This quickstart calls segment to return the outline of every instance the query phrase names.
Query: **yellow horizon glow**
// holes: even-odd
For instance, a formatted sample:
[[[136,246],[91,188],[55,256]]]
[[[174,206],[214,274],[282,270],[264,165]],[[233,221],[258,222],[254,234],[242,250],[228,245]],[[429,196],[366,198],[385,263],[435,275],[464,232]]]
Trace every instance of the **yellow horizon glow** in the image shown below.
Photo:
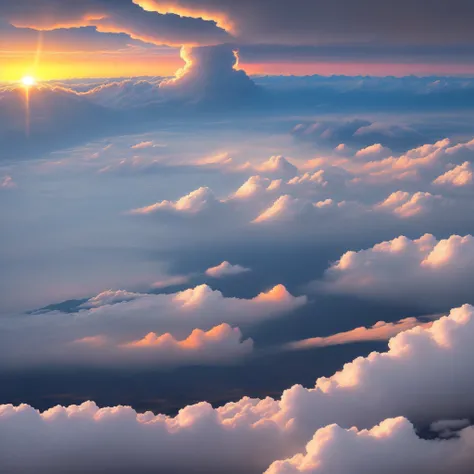
[[[44,81],[89,78],[152,76],[173,76],[177,69],[183,67],[183,62],[179,55],[160,57],[151,54],[143,56],[102,54],[83,54],[67,55],[63,54],[51,55],[43,55],[42,59],[36,66],[32,67],[33,60],[28,57],[20,56],[5,56],[0,53],[0,81],[22,83],[23,79],[27,75],[35,78],[36,83]]]

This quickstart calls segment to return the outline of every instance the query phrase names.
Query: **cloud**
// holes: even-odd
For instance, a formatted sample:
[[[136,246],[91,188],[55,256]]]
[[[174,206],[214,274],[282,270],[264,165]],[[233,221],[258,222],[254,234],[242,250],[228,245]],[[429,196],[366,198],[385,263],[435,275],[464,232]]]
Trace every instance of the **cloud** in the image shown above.
[[[299,341],[289,343],[285,346],[289,349],[296,350],[308,349],[316,347],[323,347],[371,341],[387,341],[401,332],[417,327],[417,326],[430,327],[432,323],[430,322],[424,323],[416,318],[408,318],[392,323],[388,323],[384,321],[380,321],[369,328],[363,327],[359,327],[352,330],[324,337],[318,337],[310,338]]]
[[[472,413],[474,396],[471,361],[473,356],[474,308],[466,304],[434,322],[430,328],[419,327],[400,333],[389,341],[389,351],[358,358],[330,377],[318,379],[314,388],[307,389],[297,384],[284,392],[281,400],[244,398],[215,409],[206,403],[187,406],[175,417],[147,413],[139,414],[129,407],[120,406],[100,409],[92,402],[66,407],[58,406],[41,413],[26,405],[0,407],[0,434],[5,441],[0,445],[0,454],[3,464],[12,474],[29,472],[56,474],[70,467],[78,472],[93,472],[99,467],[101,473],[115,472],[154,472],[158,462],[161,470],[169,472],[262,472],[279,459],[287,459],[300,453],[316,434],[320,443],[311,442],[308,448],[312,455],[321,456],[323,472],[341,472],[345,461],[351,474],[358,468],[365,473],[375,460],[382,463],[376,472],[387,472],[391,460],[399,468],[426,467],[426,459],[434,459],[439,467],[452,466],[457,473],[464,464],[442,464],[468,460],[469,469],[473,462],[457,453],[470,456],[473,451],[466,443],[472,436],[472,427],[460,432],[453,441],[418,441],[410,422],[426,426],[440,420],[460,420]],[[301,455],[293,459],[293,470],[280,472],[296,472],[313,458]],[[369,431],[360,431],[378,424],[382,426]],[[271,469],[283,468],[278,462]],[[344,456],[333,456],[343,450]],[[440,474],[452,469],[440,469]]]
[[[62,353],[61,364],[100,367],[119,367],[124,368],[132,366],[143,367],[168,367],[202,365],[210,364],[216,365],[234,362],[251,353],[253,349],[253,343],[251,339],[242,340],[242,334],[238,328],[233,328],[227,324],[221,324],[206,331],[195,329],[185,339],[179,340],[169,333],[161,334],[150,332],[140,339],[119,344],[102,335],[96,336],[91,336],[75,340],[69,343],[67,353]]]
[[[0,188],[3,189],[12,189],[17,187],[17,185],[11,176],[8,175],[1,178],[0,179]]]
[[[375,207],[380,210],[387,210],[402,218],[411,218],[440,209],[438,208],[449,203],[439,195],[433,195],[427,192],[421,192],[413,193],[398,191],[393,193]]]
[[[452,304],[469,298],[474,266],[474,238],[470,235],[462,237],[457,235],[438,241],[433,235],[427,234],[418,239],[411,240],[404,236],[388,241],[380,243],[369,249],[356,252],[352,251],[347,252],[327,270],[321,285],[325,290],[336,293],[357,295],[365,298],[403,303],[410,302],[429,307],[441,304]],[[399,298],[403,294],[403,301]]]
[[[131,146],[132,149],[143,149],[152,148],[156,146],[153,141],[144,141]]]
[[[185,66],[177,72],[174,78],[160,82],[160,90],[170,100],[179,100],[195,104],[204,104],[208,107],[216,107],[221,108],[230,104],[238,105],[247,104],[254,105],[254,101],[260,92],[260,88],[250,79],[244,71],[238,69],[238,53],[227,45],[209,47],[182,47],[181,56],[185,62]]]
[[[278,236],[295,239],[347,239],[348,233],[366,241],[368,235],[381,239],[400,234],[417,235],[424,231],[469,233],[471,229],[463,216],[472,211],[472,204],[461,196],[439,194],[440,188],[435,194],[431,180],[421,180],[406,184],[398,179],[380,182],[365,179],[364,163],[359,164],[359,170],[348,171],[342,167],[344,163],[335,166],[316,159],[310,163],[314,170],[298,173],[295,177],[275,179],[273,175],[267,178],[261,169],[261,174],[251,176],[233,192],[225,196],[217,196],[210,188],[204,187],[195,190],[174,201],[165,200],[129,211],[133,214],[156,219],[157,224],[166,222],[176,244],[183,246],[192,234],[194,242],[222,240],[235,242],[237,235],[242,243],[248,238],[264,240]],[[402,188],[414,189],[418,188],[431,190],[407,191]],[[341,225],[345,228],[347,234],[340,234]],[[392,192],[387,196],[387,189]]]
[[[314,208],[312,203],[306,200],[291,197],[290,195],[283,195],[278,198],[271,206],[254,219],[254,223],[274,222],[279,221],[290,221],[300,217],[308,217],[313,212]]]
[[[298,168],[290,162],[283,156],[272,156],[266,161],[262,164],[255,167],[256,171],[270,177],[277,178],[286,178],[286,179],[294,177],[298,172]]]
[[[376,144],[384,148],[378,148],[378,153],[387,156],[390,149],[401,151],[420,145],[434,138],[433,133],[422,129],[419,124],[407,125],[385,121],[373,121],[363,118],[356,118],[343,120],[319,120],[315,122],[305,121],[297,125],[291,132],[295,140],[313,143],[319,147],[334,148],[340,153],[349,153],[351,148],[369,148],[368,152],[377,150],[372,147]],[[381,89],[381,94],[390,95],[405,94],[412,88],[407,84],[396,93],[397,84],[385,87],[381,84],[385,80],[380,78],[380,82],[362,86],[354,82],[350,84],[339,81],[335,81],[324,85],[324,90],[332,89],[332,94],[352,95],[352,100],[356,100],[357,95],[361,98],[367,89]],[[317,83],[313,87],[312,95],[317,94]]]
[[[215,351],[214,341],[232,355],[248,351],[251,342],[240,343],[240,331],[229,326],[247,326],[288,313],[304,305],[307,301],[305,296],[294,297],[281,284],[251,299],[227,298],[203,284],[194,288],[171,294],[146,294],[108,290],[84,302],[71,315],[58,311],[45,310],[38,313],[19,315],[14,318],[5,318],[0,322],[1,332],[1,365],[5,367],[23,367],[70,364],[93,366],[97,364],[118,365],[139,361],[157,365],[179,361],[190,361],[189,352],[178,353],[171,362],[166,358],[164,347],[173,350],[197,345],[195,355],[200,354],[200,339],[206,342],[203,359],[208,360]],[[155,340],[157,352],[123,349],[137,344],[150,333],[154,333],[148,340]],[[193,333],[196,328],[202,331]],[[227,326],[214,329],[223,324]],[[211,352],[206,352],[208,345]],[[183,343],[176,338],[184,339]]]
[[[470,162],[465,162],[461,165],[459,165],[448,171],[434,180],[433,184],[437,185],[455,187],[462,187],[467,186],[473,183],[473,172],[472,167]]]
[[[163,278],[160,280],[154,282],[152,286],[153,288],[160,289],[166,288],[177,285],[182,285],[187,283],[190,279],[192,275],[178,275],[174,276],[171,276]]]
[[[251,270],[240,265],[233,265],[226,261],[225,261],[220,264],[214,267],[212,267],[206,270],[205,274],[214,278],[221,278],[229,276],[237,275],[243,273],[251,271]]]
[[[175,212],[189,214],[194,214],[213,209],[219,206],[220,203],[209,188],[205,187],[201,187],[185,196],[174,202],[166,201],[159,202],[155,204],[141,208],[136,209],[131,211],[132,214],[152,214],[161,211]]]
[[[48,0],[39,4],[33,0],[23,0],[19,2],[5,1],[0,8],[0,15],[16,27],[29,28],[40,30],[51,30],[62,28],[93,26],[101,33],[124,33],[134,39],[158,45],[166,44],[179,46],[185,44],[193,45],[206,44],[217,44],[226,42],[230,39],[229,35],[212,21],[207,21],[197,18],[183,17],[172,14],[162,14],[146,11],[127,0],[117,0],[113,2],[98,0],[88,0],[78,3],[70,0],[62,2],[55,0]]]
[[[474,458],[474,427],[469,427],[459,432],[456,438],[450,441],[426,440],[419,437],[413,425],[404,417],[385,420],[370,430],[344,429],[336,425],[331,425],[317,431],[306,447],[306,452],[285,460],[274,462],[264,474],[327,474],[336,472],[340,474],[361,474],[369,472],[378,472],[386,474],[394,474],[402,472],[408,474],[442,474],[452,472],[468,474],[472,469]]]
[[[441,2],[428,11],[423,8],[424,4],[422,0],[411,2],[404,0],[391,10],[382,6],[375,0],[362,0],[355,9],[347,0],[326,1],[317,5],[300,0],[295,3],[284,0],[264,0],[257,3],[250,0],[244,0],[238,3],[228,0],[217,2],[210,0],[133,0],[145,8],[162,13],[171,12],[188,17],[212,19],[236,37],[248,43],[286,44],[321,45],[338,43],[359,44],[368,42],[380,44],[438,44],[439,35],[443,35],[444,43],[457,44],[471,43],[474,38],[468,20],[474,13],[472,6],[467,0],[456,0],[456,10],[447,12],[445,3]],[[418,26],[422,21],[424,25],[423,34]]]
[[[371,159],[372,158],[377,157],[390,156],[391,150],[383,146],[379,143],[363,148],[356,152],[355,156],[359,158]]]
[[[457,436],[459,431],[467,427],[471,424],[469,419],[462,419],[460,420],[443,420],[435,422],[430,425],[430,431],[437,433],[440,438],[451,438]]]
[[[40,155],[46,151],[72,145],[108,132],[120,130],[122,125],[121,118],[116,116],[109,110],[101,106],[90,102],[73,91],[59,87],[41,86],[30,88],[28,102],[28,121],[25,112],[26,97],[24,89],[20,86],[0,86],[0,100],[2,104],[0,111],[0,159],[7,159],[11,160],[14,155],[24,157],[30,154]]]

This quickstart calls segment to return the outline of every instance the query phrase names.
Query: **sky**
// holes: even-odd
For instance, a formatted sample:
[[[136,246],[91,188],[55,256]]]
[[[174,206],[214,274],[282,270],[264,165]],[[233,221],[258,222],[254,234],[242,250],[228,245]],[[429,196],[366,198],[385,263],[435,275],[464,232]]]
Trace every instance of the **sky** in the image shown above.
[[[42,80],[65,79],[83,77],[123,77],[147,75],[170,76],[182,65],[179,53],[180,46],[202,46],[228,44],[241,50],[241,64],[249,74],[342,75],[468,75],[473,73],[473,39],[470,24],[474,8],[469,0],[444,1],[434,2],[428,7],[425,0],[380,2],[375,0],[346,0],[311,2],[299,0],[290,4],[285,0],[275,2],[268,0],[234,2],[230,1],[88,0],[84,1],[20,0],[16,2],[4,1],[0,11],[0,81],[15,81],[26,75],[32,75]]]
[[[474,42],[474,5],[469,0],[291,0],[3,0],[0,4],[0,355],[0,470],[9,474],[147,474],[151,473],[310,474],[472,474],[474,446],[474,385],[472,377],[474,324]]]

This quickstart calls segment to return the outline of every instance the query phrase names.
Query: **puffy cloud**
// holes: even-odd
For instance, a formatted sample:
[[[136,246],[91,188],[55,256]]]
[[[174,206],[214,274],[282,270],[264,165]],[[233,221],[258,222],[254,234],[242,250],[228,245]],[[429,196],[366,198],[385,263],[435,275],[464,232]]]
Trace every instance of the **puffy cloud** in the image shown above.
[[[260,165],[256,167],[256,171],[257,171],[271,177],[276,178],[290,178],[295,176],[298,172],[298,168],[282,156],[272,156],[266,161]]]
[[[182,47],[181,56],[185,62],[185,66],[177,72],[174,78],[160,82],[160,90],[169,99],[187,101],[194,104],[204,104],[208,107],[222,107],[226,105],[247,103],[252,104],[260,91],[259,87],[250,79],[244,71],[238,69],[238,52],[226,45],[210,47]]]
[[[239,187],[232,197],[234,199],[244,199],[264,194],[269,188],[272,183],[268,178],[264,178],[260,176],[251,176],[243,185]]]
[[[250,271],[250,269],[239,265],[233,265],[226,261],[225,261],[220,264],[214,267],[212,267],[206,270],[205,274],[214,278],[222,278],[228,276],[236,275]]]
[[[155,204],[141,208],[136,209],[131,211],[132,214],[152,214],[161,211],[175,212],[189,214],[194,214],[215,208],[221,204],[210,189],[206,187],[202,187],[184,196],[175,202],[165,201],[159,202]]]
[[[357,219],[366,216],[366,209],[357,203],[341,201],[342,202],[336,202],[329,198],[321,201],[313,202],[305,198],[298,198],[287,194],[279,197],[267,208],[251,222],[255,224],[282,224],[290,222],[295,223],[299,223],[305,226],[306,230],[321,231],[331,231],[333,224],[347,218]],[[318,229],[322,222],[326,225],[325,229]]]
[[[392,240],[380,243],[369,249],[356,252],[352,251],[347,252],[326,271],[324,279],[320,284],[328,291],[356,295],[374,299],[385,299],[400,303],[407,302],[431,306],[458,303],[471,295],[472,277],[474,266],[474,238],[470,235],[463,237],[456,235],[438,241],[433,235],[427,234],[413,241],[403,236]],[[399,299],[403,294],[403,302]]]
[[[413,425],[404,417],[385,420],[370,430],[344,429],[336,425],[331,425],[317,431],[306,447],[306,452],[285,460],[274,462],[264,474],[327,474],[336,472],[340,474],[361,474],[369,472],[378,472],[386,474],[397,474],[401,472],[409,474],[442,474],[452,472],[468,474],[472,469],[474,458],[474,427],[465,428],[455,439],[447,441],[420,439]]]
[[[472,167],[470,162],[465,162],[461,165],[459,165],[448,171],[434,180],[433,184],[438,185],[457,187],[461,187],[469,185],[473,183],[473,172]]]
[[[432,194],[427,192],[421,192],[413,193],[398,191],[393,193],[375,207],[380,210],[387,210],[402,218],[410,218],[425,213],[431,212],[439,208],[440,205],[446,205],[447,203],[441,196]]]
[[[429,322],[424,323],[416,318],[411,317],[395,322],[390,322],[380,321],[369,328],[363,327],[359,327],[352,330],[324,337],[316,337],[290,343],[286,345],[287,348],[297,350],[314,348],[315,347],[323,347],[369,341],[387,341],[401,332],[420,326],[428,327],[433,323]]]
[[[289,195],[283,195],[278,198],[271,206],[254,219],[254,223],[274,222],[283,220],[286,221],[310,214],[313,210],[313,204],[308,201],[294,198]]]
[[[222,324],[207,331],[195,329],[184,340],[178,340],[171,333],[157,334],[152,331],[140,339],[120,344],[110,340],[105,336],[92,336],[78,339],[69,343],[67,352],[61,355],[61,364],[68,365],[122,367],[136,366],[143,368],[148,366],[159,367],[165,367],[187,365],[187,366],[211,364],[215,365],[232,362],[252,352],[253,342],[250,338],[242,342],[242,334],[238,328],[233,328],[226,324]],[[47,355],[37,354],[40,358],[44,356],[43,363],[54,363]]]
[[[356,152],[355,156],[359,158],[371,159],[372,158],[377,157],[390,156],[391,150],[385,147],[378,143],[379,144],[374,144],[361,149]]]
[[[233,355],[248,351],[251,342],[240,343],[240,332],[233,330],[228,326],[254,324],[289,312],[307,303],[305,296],[293,297],[282,284],[251,299],[227,298],[205,285],[171,294],[145,294],[108,290],[84,302],[71,314],[48,310],[0,320],[2,365],[9,366],[33,366],[47,363],[59,365],[69,363],[93,365],[97,363],[124,364],[137,360],[159,365],[164,358],[165,346],[179,349],[196,346],[200,350],[199,340],[206,344],[203,354],[205,359],[216,353],[216,345],[222,344],[221,348]],[[155,340],[157,352],[149,351],[135,352],[123,349],[142,339],[149,333],[155,333],[146,340]],[[180,356],[176,354],[176,360],[191,360]],[[218,329],[212,329],[222,324],[227,325]],[[194,329],[201,329],[197,333],[191,334]],[[184,357],[191,352],[182,352]],[[184,342],[173,339],[184,338]]]
[[[389,351],[357,358],[331,377],[318,379],[314,388],[308,389],[295,385],[283,393],[281,400],[244,398],[215,409],[206,403],[186,407],[175,417],[138,413],[127,407],[98,408],[92,401],[78,406],[56,407],[41,413],[26,405],[0,407],[0,434],[5,441],[0,446],[2,462],[12,474],[34,471],[54,474],[70,467],[78,472],[100,470],[100,472],[154,472],[158,462],[161,469],[171,472],[261,472],[277,460],[297,455],[293,460],[274,464],[270,469],[288,469],[274,472],[299,472],[298,468],[324,468],[326,472],[344,472],[345,461],[351,474],[357,466],[363,472],[375,465],[377,472],[388,472],[391,453],[395,452],[393,463],[403,471],[415,467],[422,470],[433,456],[437,466],[449,468],[437,472],[464,472],[456,468],[472,465],[472,447],[467,443],[472,437],[472,427],[460,432],[458,438],[448,441],[419,441],[408,421],[426,425],[441,420],[459,420],[472,413],[474,396],[471,361],[473,355],[474,307],[466,305],[455,309],[428,328],[419,327],[400,333],[389,341]],[[308,456],[298,455],[309,441]],[[379,423],[379,428],[360,432]],[[312,460],[321,460],[319,465],[311,466]],[[333,456],[342,450],[345,456]],[[316,432],[317,442],[310,442]],[[383,464],[374,465],[374,459]],[[456,429],[450,422],[452,432]]]

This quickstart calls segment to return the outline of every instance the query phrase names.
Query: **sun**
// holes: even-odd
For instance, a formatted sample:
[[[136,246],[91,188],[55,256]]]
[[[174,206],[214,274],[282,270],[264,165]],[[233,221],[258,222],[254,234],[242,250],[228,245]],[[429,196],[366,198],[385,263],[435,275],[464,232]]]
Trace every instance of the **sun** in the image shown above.
[[[36,84],[36,81],[34,77],[30,76],[25,76],[21,79],[21,83],[26,87],[30,87]]]

